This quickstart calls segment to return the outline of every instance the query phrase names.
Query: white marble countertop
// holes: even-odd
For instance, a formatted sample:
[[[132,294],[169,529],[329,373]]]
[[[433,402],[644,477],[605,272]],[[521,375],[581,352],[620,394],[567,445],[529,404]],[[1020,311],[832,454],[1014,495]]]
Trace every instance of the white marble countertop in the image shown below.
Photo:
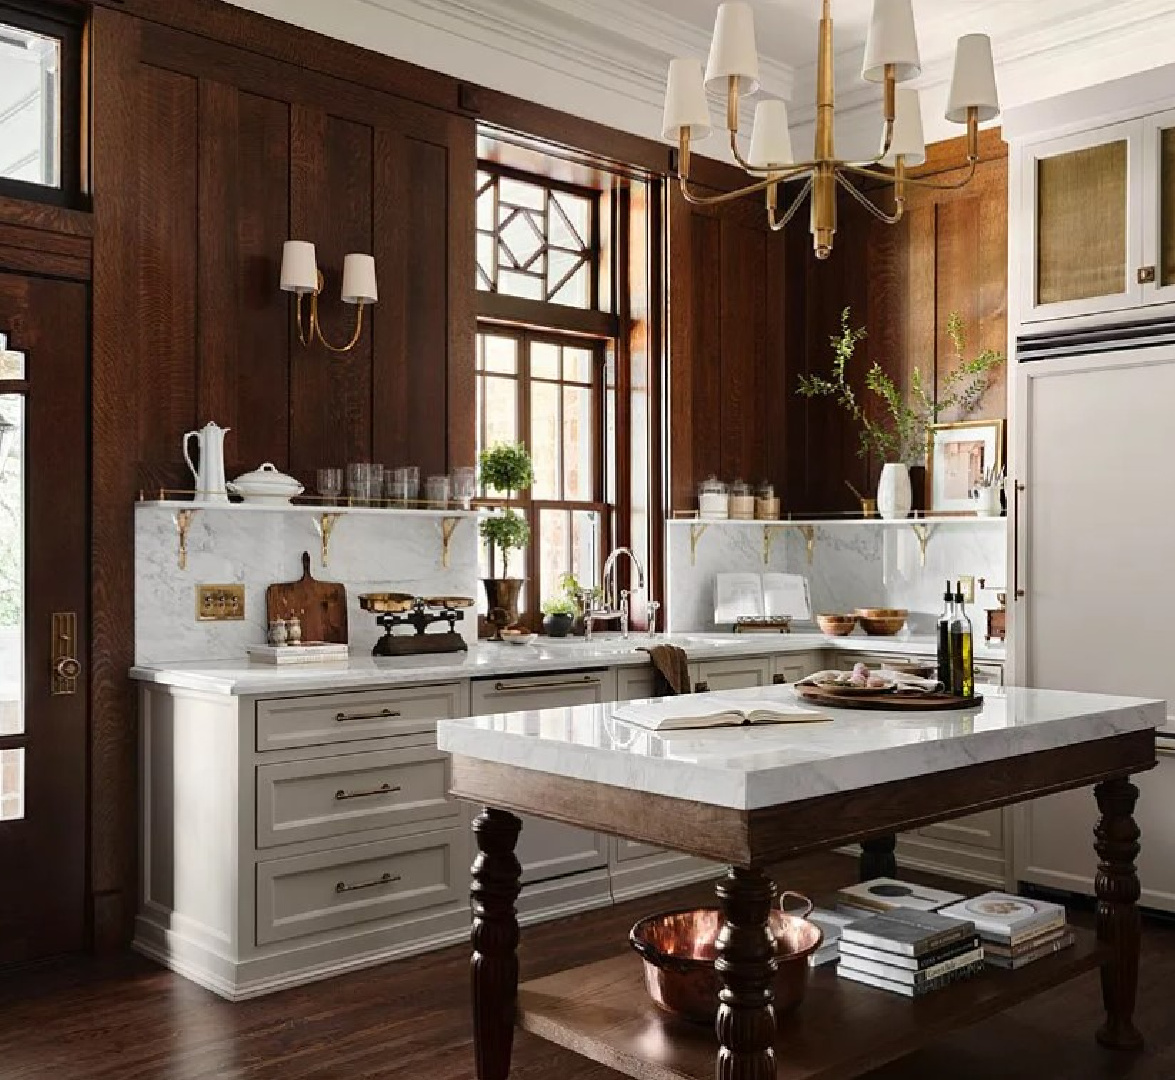
[[[1161,726],[1167,711],[1164,702],[1071,692],[983,686],[983,706],[967,711],[922,713],[831,710],[832,722],[707,729],[658,734],[613,718],[614,705],[591,705],[439,721],[438,747],[453,754],[571,778],[736,809],[757,809],[884,783]],[[714,692],[704,700],[707,711],[724,699],[745,702],[750,698],[795,702],[789,687],[773,686],[754,690]]]
[[[215,694],[259,695],[320,690],[353,689],[446,680],[641,665],[650,662],[644,648],[656,643],[680,644],[692,661],[778,655],[826,649],[892,654],[899,656],[935,656],[936,643],[929,635],[899,635],[895,637],[870,637],[859,633],[835,639],[812,631],[779,635],[695,634],[633,635],[626,640],[615,634],[598,635],[590,644],[579,638],[552,639],[540,636],[533,645],[479,643],[467,652],[394,658],[374,658],[365,650],[339,662],[281,666],[250,662],[247,658],[144,665],[131,668],[131,677],[143,682]],[[1004,646],[976,645],[975,657],[979,660],[1004,661]]]

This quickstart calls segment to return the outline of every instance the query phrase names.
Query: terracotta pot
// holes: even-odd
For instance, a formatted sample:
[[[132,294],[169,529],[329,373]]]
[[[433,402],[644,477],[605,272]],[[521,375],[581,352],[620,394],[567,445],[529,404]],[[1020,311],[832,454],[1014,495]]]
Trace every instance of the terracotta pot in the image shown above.
[[[518,601],[523,579],[517,578],[486,578],[483,582],[487,598],[488,610],[487,619],[495,626],[495,632],[490,640],[499,641],[503,640],[501,630],[518,623]]]

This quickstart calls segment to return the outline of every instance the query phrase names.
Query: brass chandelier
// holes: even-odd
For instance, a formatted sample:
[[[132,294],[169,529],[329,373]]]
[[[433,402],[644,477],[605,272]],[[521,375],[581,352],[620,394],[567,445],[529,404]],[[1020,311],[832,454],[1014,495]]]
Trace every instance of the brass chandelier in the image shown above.
[[[1000,114],[990,37],[972,33],[958,39],[946,120],[966,125],[968,172],[958,183],[939,183],[907,177],[907,168],[925,163],[926,155],[918,91],[897,86],[920,75],[921,67],[911,0],[874,0],[862,74],[866,81],[883,84],[883,130],[879,155],[869,160],[852,161],[836,158],[834,138],[834,57],[831,0],[824,0],[819,30],[814,157],[810,161],[794,161],[785,102],[760,99],[756,108],[749,151],[744,158],[737,141],[740,99],[759,88],[759,71],[751,5],[740,0],[719,5],[705,76],[695,58],[677,58],[670,62],[662,136],[678,147],[677,175],[683,196],[694,205],[712,205],[764,191],[770,229],[782,230],[811,196],[811,232],[817,259],[830,257],[837,225],[837,186],[842,187],[874,216],[892,225],[903,218],[908,184],[943,189],[963,187],[973,178],[978,160],[978,125]],[[753,178],[751,183],[734,191],[706,196],[692,189],[689,182],[691,145],[711,132],[707,87],[727,90],[726,124],[735,161]],[[881,209],[853,183],[852,176],[879,178],[892,182],[894,211]],[[780,187],[795,181],[801,185],[781,214]]]

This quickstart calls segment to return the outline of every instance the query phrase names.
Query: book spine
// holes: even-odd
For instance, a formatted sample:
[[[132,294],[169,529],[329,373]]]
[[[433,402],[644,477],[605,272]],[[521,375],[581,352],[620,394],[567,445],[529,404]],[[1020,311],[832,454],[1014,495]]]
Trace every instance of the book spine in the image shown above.
[[[982,943],[980,937],[974,936],[920,957],[906,956],[849,942],[841,942],[841,951],[847,955],[852,955],[868,960],[902,968],[912,971],[920,971],[959,955],[971,952],[980,947]]]
[[[903,942],[860,931],[853,930],[851,926],[842,931],[842,940],[901,955],[919,958],[936,951],[974,937],[974,929],[969,925],[961,923],[958,929],[954,928],[929,935],[914,943]]]
[[[841,959],[841,964],[846,968],[867,973],[895,982],[899,982],[916,988],[933,983],[940,978],[958,969],[971,966],[983,959],[982,949],[974,949],[955,957],[941,962],[921,971],[913,971],[845,954]]]
[[[981,957],[969,964],[958,968],[927,982],[914,987],[914,997],[921,997],[981,973],[986,965]]]
[[[1075,942],[1075,935],[1069,933],[1053,941],[1018,955],[1007,956],[999,955],[987,956],[987,962],[992,966],[1012,971],[1047,957],[1072,946]]]

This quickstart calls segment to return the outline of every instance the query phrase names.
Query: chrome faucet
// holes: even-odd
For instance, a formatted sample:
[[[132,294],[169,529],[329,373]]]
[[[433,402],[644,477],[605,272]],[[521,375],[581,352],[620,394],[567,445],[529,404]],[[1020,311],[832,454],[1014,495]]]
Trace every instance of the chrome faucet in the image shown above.
[[[644,589],[645,583],[644,569],[636,555],[627,547],[619,547],[608,556],[603,569],[601,607],[595,607],[592,600],[588,599],[584,606],[585,641],[590,641],[594,622],[608,622],[619,619],[622,637],[629,638],[629,590],[618,590],[616,578],[616,563],[621,555],[627,556],[635,569],[637,577],[636,586],[638,590]]]

